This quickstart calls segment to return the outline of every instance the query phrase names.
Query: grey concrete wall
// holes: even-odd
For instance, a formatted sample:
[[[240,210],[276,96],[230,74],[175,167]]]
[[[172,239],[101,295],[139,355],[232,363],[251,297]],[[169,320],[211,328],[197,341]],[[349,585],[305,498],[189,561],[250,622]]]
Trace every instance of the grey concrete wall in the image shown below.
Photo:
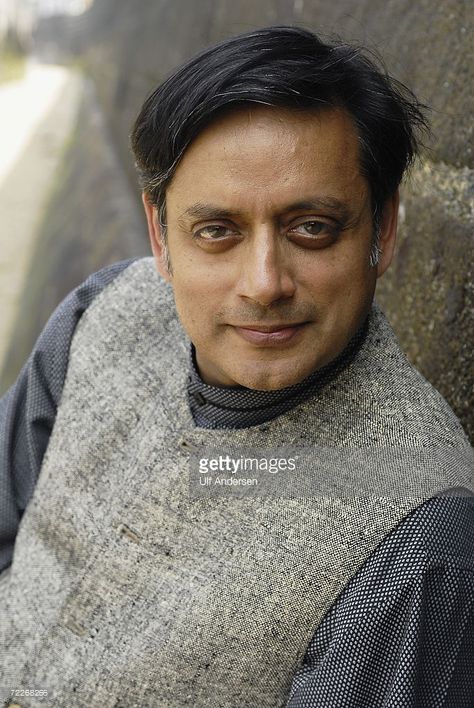
[[[380,51],[390,72],[410,86],[432,109],[433,140],[428,147],[423,165],[418,165],[403,191],[401,228],[397,254],[391,271],[381,279],[378,295],[410,359],[450,402],[470,435],[474,436],[474,380],[472,348],[474,302],[473,277],[474,170],[473,130],[474,98],[471,76],[474,57],[473,33],[474,5],[463,0],[446,0],[442,3],[420,0],[234,0],[97,0],[77,31],[70,30],[70,44],[81,48],[83,65],[92,74],[124,167],[134,184],[132,159],[128,146],[128,134],[133,120],[146,94],[177,65],[207,44],[236,33],[267,24],[298,23],[326,35],[336,34]]]
[[[35,236],[30,269],[25,279],[27,284],[19,303],[19,312],[11,340],[7,346],[4,364],[0,373],[0,394],[14,382],[39,333],[58,303],[90,274],[103,266],[131,257],[149,254],[148,243],[139,208],[112,144],[104,118],[97,102],[92,82],[88,79],[84,84],[75,126],[64,149],[63,159],[54,175],[43,217],[39,222]],[[27,159],[35,159],[34,150],[30,150]],[[41,144],[35,150],[45,150],[45,145]]]

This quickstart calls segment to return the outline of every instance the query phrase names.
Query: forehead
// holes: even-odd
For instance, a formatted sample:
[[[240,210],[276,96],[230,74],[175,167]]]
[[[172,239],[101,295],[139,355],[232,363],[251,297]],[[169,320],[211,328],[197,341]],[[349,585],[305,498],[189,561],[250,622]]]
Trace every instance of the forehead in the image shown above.
[[[265,196],[267,200],[284,199],[286,193],[304,190],[324,191],[329,197],[332,191],[337,198],[357,187],[360,191],[363,181],[360,170],[358,135],[350,116],[343,109],[327,108],[316,111],[301,111],[257,105],[240,108],[218,118],[201,132],[186,151],[168,188],[167,195],[182,200],[188,198],[204,199],[210,196],[229,198],[231,194],[255,199]]]

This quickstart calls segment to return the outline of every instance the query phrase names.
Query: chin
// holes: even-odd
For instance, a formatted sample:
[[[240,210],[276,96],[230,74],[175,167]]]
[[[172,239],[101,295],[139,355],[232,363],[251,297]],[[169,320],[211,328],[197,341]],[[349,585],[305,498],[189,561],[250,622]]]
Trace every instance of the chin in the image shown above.
[[[244,372],[236,379],[240,385],[250,389],[264,391],[273,391],[285,388],[301,382],[308,374],[304,373],[298,375],[293,371],[291,376],[288,370],[284,372],[278,372],[272,373],[267,370],[260,372]]]

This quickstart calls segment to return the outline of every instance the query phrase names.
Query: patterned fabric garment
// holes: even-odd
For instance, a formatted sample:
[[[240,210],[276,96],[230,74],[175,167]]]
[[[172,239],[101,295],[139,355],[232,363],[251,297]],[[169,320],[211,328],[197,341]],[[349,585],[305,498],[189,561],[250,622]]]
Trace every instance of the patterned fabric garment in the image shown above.
[[[368,327],[368,318],[359,331],[355,334],[341,354],[329,364],[314,372],[301,382],[286,388],[274,391],[256,391],[243,387],[227,388],[208,385],[201,378],[198,372],[194,344],[190,345],[188,388],[188,399],[193,418],[198,426],[212,429],[235,428],[245,428],[266,422],[285,413],[298,404],[308,399],[318,391],[322,383],[326,384],[342,369],[349,364],[366,336]]]
[[[287,708],[326,707],[414,706],[466,708],[474,705],[474,527],[474,507],[472,498],[434,498],[416,509],[386,538],[350,582],[321,622],[309,646],[301,668],[296,672]],[[44,330],[16,384],[0,402],[0,571],[0,594],[2,578],[7,575],[22,514],[32,496],[53,425],[67,369],[70,341],[81,315],[107,285],[133,261],[129,261],[107,268],[92,276],[62,303]],[[195,365],[194,351],[190,348],[189,404],[195,421],[201,428],[247,427],[273,418],[316,392],[338,368],[347,364],[365,336],[363,327],[337,360],[305,381],[282,392],[257,392],[208,386],[200,378]]]

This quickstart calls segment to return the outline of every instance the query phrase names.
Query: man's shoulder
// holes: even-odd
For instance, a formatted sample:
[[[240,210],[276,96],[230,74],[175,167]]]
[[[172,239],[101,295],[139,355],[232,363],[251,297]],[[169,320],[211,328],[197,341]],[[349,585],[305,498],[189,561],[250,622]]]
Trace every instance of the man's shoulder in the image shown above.
[[[407,358],[388,320],[378,304],[374,300],[369,315],[367,328],[362,343],[348,365],[339,370],[327,380],[315,396],[295,408],[288,416],[295,430],[329,445],[364,447],[380,446],[389,447],[469,447],[469,442],[460,422],[447,402],[431,383],[423,376]],[[276,436],[282,431],[276,429]]]
[[[167,321],[177,319],[172,288],[158,273],[152,257],[143,257],[129,262],[101,291],[88,308],[79,325],[78,332],[83,332],[94,323],[99,323],[103,336],[114,335],[118,326],[123,337],[135,336],[137,331],[153,329]]]
[[[104,368],[117,368],[125,378],[133,370],[135,385],[141,376],[147,378],[150,365],[159,372],[166,370],[165,361],[172,351],[174,358],[184,361],[187,355],[187,341],[177,315],[172,288],[156,271],[153,258],[139,258],[127,265],[97,296],[83,315],[76,329],[71,346],[70,370],[73,361],[76,371],[93,372],[99,379]]]
[[[95,300],[91,307],[99,307],[111,304],[118,299],[126,299],[132,307],[134,303],[141,307],[143,298],[149,301],[156,297],[169,299],[172,292],[171,286],[160,276],[156,269],[154,257],[141,257],[109,266],[89,277],[96,278],[102,273],[116,272],[115,277],[111,278]]]
[[[371,310],[369,329],[362,358],[365,366],[365,394],[371,405],[376,399],[379,410],[379,420],[389,426],[391,419],[408,433],[412,443],[444,443],[467,443],[467,438],[459,420],[446,400],[442,395],[407,358],[387,318],[378,304],[374,302]]]

